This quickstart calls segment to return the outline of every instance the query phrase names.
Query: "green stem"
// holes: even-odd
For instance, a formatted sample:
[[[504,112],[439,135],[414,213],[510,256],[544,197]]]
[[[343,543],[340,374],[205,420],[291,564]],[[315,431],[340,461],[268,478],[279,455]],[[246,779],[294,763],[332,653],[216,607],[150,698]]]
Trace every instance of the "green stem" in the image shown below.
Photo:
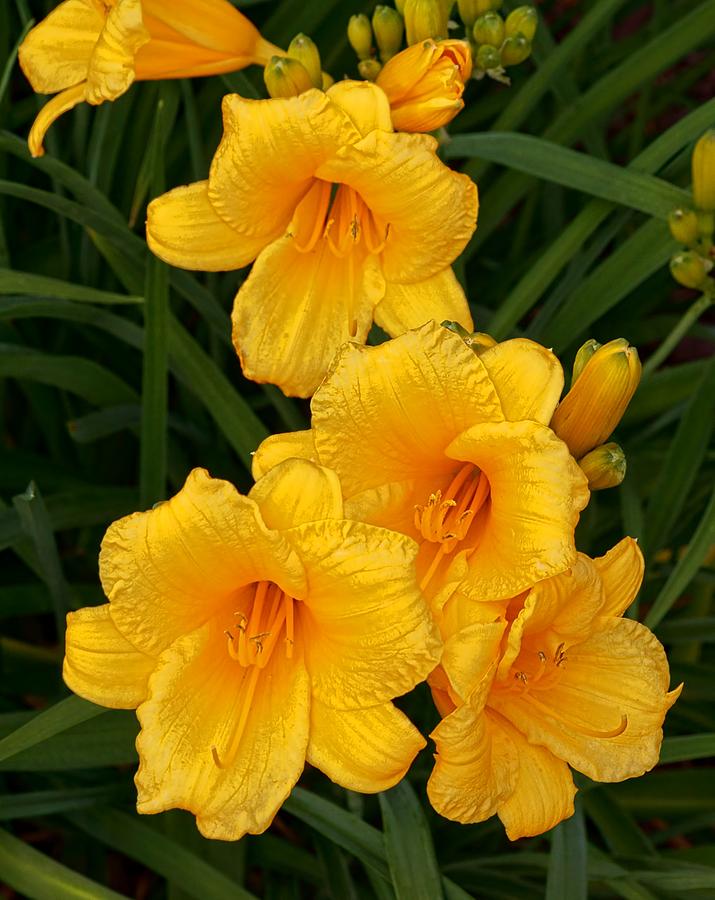
[[[699,318],[713,303],[713,296],[708,290],[691,305],[676,326],[670,333],[660,346],[647,361],[643,367],[642,380],[648,378],[667,358]]]

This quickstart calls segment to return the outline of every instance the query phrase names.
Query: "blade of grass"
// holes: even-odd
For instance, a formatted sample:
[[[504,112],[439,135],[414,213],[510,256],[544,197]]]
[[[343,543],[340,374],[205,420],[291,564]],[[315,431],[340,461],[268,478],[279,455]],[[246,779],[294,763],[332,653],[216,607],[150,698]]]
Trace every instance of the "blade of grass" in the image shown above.
[[[585,825],[583,815],[577,800],[576,811],[572,817],[556,826],[552,832],[551,848],[547,878],[545,900],[586,900],[588,892],[587,866],[588,858]]]

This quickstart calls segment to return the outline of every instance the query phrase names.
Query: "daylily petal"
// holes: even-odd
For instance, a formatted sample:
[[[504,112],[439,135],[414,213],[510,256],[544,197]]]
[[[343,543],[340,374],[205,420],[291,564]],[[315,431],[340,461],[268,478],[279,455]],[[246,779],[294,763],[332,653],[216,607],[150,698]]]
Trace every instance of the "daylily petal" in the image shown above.
[[[253,455],[252,460],[252,473],[255,480],[259,479],[275,466],[288,459],[298,458],[316,461],[312,429],[272,435],[263,441]]]
[[[599,614],[605,616],[621,616],[634,600],[642,583],[644,568],[643,556],[637,543],[633,538],[626,537],[622,540],[602,557],[592,560],[603,583],[605,602]]]
[[[407,717],[390,702],[366,709],[348,710],[335,710],[314,697],[311,704],[310,735],[306,760],[322,771],[334,782],[348,789],[365,793],[372,793],[388,789],[396,784],[405,775],[417,753],[425,746],[426,742]]]
[[[547,747],[551,752],[594,780],[611,782],[641,775],[657,764],[662,738],[661,727],[665,714],[680,693],[680,688],[668,693],[669,676],[667,660],[662,646],[646,627],[635,621],[602,617],[596,620],[597,630],[585,641],[569,649],[559,680],[542,691],[535,689],[529,693],[496,692],[490,703],[524,733],[529,741]]]
[[[491,721],[506,734],[513,746],[518,765],[513,792],[501,802],[497,812],[510,840],[542,834],[573,814],[576,789],[568,765],[545,748],[530,744],[521,733],[502,717],[487,713]]]
[[[142,727],[137,743],[141,764],[135,779],[138,791],[137,809],[141,813],[157,813],[177,806],[195,813],[199,829],[205,837],[223,840],[238,840],[245,832],[259,833],[265,830],[298,779],[303,769],[308,738],[310,707],[310,683],[296,646],[296,653],[291,660],[281,653],[274,653],[264,670],[240,666],[226,654],[224,635],[208,625],[179,639],[163,653],[149,685],[149,699],[136,711]],[[247,717],[237,745],[233,748],[242,710],[247,706]],[[250,680],[259,672],[253,690]],[[215,752],[221,765],[214,760]]]
[[[151,251],[167,263],[182,268],[203,271],[226,271],[239,269],[247,265],[258,255],[265,245],[265,240],[241,236],[217,214],[209,201],[207,180],[176,188],[158,197],[149,204],[147,214],[147,242]]]
[[[425,678],[438,660],[441,647],[425,602],[418,588],[413,563],[418,548],[411,539],[403,535],[355,522],[327,520],[308,524],[285,532],[305,567],[310,590],[301,609],[301,620],[305,630],[306,664],[312,680],[314,696],[334,708],[352,709],[380,704],[405,693]]]
[[[382,254],[385,277],[390,282],[414,282],[432,277],[450,265],[465,247],[475,228],[478,204],[476,187],[469,177],[455,172],[444,165],[435,155],[435,140],[425,135],[373,131],[354,146],[344,146],[315,172],[318,176],[328,181],[344,183],[355,189],[378,220],[391,228]]]
[[[389,334],[395,336],[409,329],[418,327],[433,319],[438,323],[446,320],[456,321],[469,331],[473,330],[473,322],[465,295],[451,268],[447,268],[435,275],[422,281],[408,284],[387,283],[384,297],[375,309],[375,322]]]
[[[444,455],[445,448],[454,437],[475,423],[502,421],[501,408],[492,384],[479,359],[458,336],[433,322],[418,330],[409,332],[376,348],[368,348],[346,345],[337,358],[331,372],[313,398],[312,405],[315,445],[321,462],[337,471],[346,497],[380,485],[433,475],[446,477],[454,466]],[[412,502],[424,502],[422,496]]]
[[[550,422],[562,392],[564,383],[563,371],[559,361],[551,351],[532,341],[524,339],[513,339],[498,344],[480,354],[480,358],[492,379],[501,402],[505,417],[508,421],[533,420],[546,425]]]
[[[374,306],[384,295],[384,283],[376,256],[359,255],[355,250],[345,259],[338,258],[329,249],[326,241],[320,241],[315,250],[305,253],[296,250],[293,238],[289,236],[275,241],[260,254],[249,276],[237,295],[233,312],[233,339],[245,375],[253,381],[275,383],[289,396],[310,396],[319,385],[339,347],[347,340],[364,341],[371,325]]]
[[[441,663],[456,694],[465,702],[470,695],[487,674],[499,652],[501,639],[507,622],[503,620],[472,624],[462,629],[445,640]]]
[[[311,90],[299,96],[284,99],[246,100],[234,94],[223,99],[224,135],[211,166],[209,181],[209,194],[212,204],[221,217],[243,235],[264,239],[265,243],[275,240],[285,232],[297,205],[311,186],[316,170],[345,144],[359,139],[359,134],[348,118],[322,91]]]
[[[156,654],[168,647],[176,638],[202,625],[223,606],[239,587],[262,580],[274,581],[293,598],[305,592],[304,573],[297,558],[281,534],[266,528],[253,501],[240,495],[228,482],[211,478],[205,470],[194,469],[177,495],[148,512],[133,514],[114,523],[105,534],[100,555],[100,574],[104,590],[111,602],[112,617],[121,631],[142,651]]]
[[[479,544],[470,558],[470,577],[463,589],[467,595],[493,600],[514,596],[539,581],[565,570],[576,560],[573,535],[579,516],[589,497],[586,479],[564,444],[545,426],[532,422],[489,423],[468,429],[451,443],[446,452],[452,458],[471,462],[480,468],[489,480],[491,495]]]
[[[63,91],[52,98],[41,108],[34,121],[28,136],[28,147],[33,157],[39,157],[44,154],[43,141],[50,126],[63,114],[85,100],[86,83],[82,83]]]
[[[57,93],[85,81],[94,47],[105,24],[105,17],[100,5],[90,0],[64,0],[27,34],[18,51],[20,65],[32,88],[39,93]]]
[[[363,137],[376,129],[389,132],[393,132],[389,100],[383,91],[376,85],[367,81],[342,80],[337,82],[326,92],[328,97],[348,115],[350,119]]]
[[[63,667],[63,678],[72,691],[90,701],[103,706],[120,709],[134,709],[146,698],[148,679],[157,664],[157,659],[136,649],[117,628],[110,615],[110,604],[94,607],[87,607],[67,615],[66,652]]]
[[[117,0],[110,9],[103,28],[92,54],[87,76],[86,98],[90,104],[100,104],[106,100],[114,100],[128,89],[135,79],[134,59],[138,49],[149,41],[149,34],[142,22],[142,0]]]
[[[273,468],[255,484],[248,495],[258,506],[263,520],[269,528],[284,530],[313,521],[327,519],[340,519],[344,516],[340,483],[337,476],[333,471],[305,460],[290,459]]]

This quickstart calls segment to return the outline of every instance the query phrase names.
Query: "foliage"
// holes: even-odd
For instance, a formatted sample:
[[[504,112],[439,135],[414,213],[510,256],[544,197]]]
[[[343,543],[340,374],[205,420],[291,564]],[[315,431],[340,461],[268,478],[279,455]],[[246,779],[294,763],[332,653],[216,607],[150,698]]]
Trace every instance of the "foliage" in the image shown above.
[[[578,531],[580,549],[601,554],[625,533],[639,538],[647,559],[645,588],[629,613],[651,625],[670,651],[674,684],[685,680],[683,696],[668,716],[661,766],[640,780],[598,787],[582,779],[576,815],[546,836],[509,845],[497,820],[464,828],[436,816],[423,794],[432,750],[423,751],[406,782],[378,799],[348,794],[309,770],[268,833],[233,845],[205,842],[182,811],[140,819],[133,810],[134,717],[69,697],[60,677],[65,612],[100,600],[96,549],[109,521],[177,490],[194,464],[248,488],[250,453],[268,432],[306,427],[308,405],[242,379],[230,341],[228,311],[242,273],[203,276],[168,269],[148,255],[142,237],[146,202],[163,188],[203,178],[220,134],[219,98],[229,89],[254,97],[262,92],[260,69],[194,82],[138,83],[120,100],[94,110],[82,105],[52,130],[46,158],[31,160],[23,142],[38,102],[15,67],[16,43],[32,17],[39,20],[55,0],[18,0],[0,4],[0,410],[0,547],[3,551],[0,593],[0,878],[23,897],[296,898],[459,898],[704,897],[715,891],[712,798],[715,794],[715,677],[712,547],[715,542],[713,323],[686,311],[697,295],[674,286],[666,264],[677,248],[667,229],[668,211],[688,201],[690,152],[697,137],[715,122],[712,70],[715,0],[583,0],[575,5],[546,0],[531,62],[515,70],[511,89],[486,80],[470,85],[465,111],[452,123],[443,156],[478,180],[482,204],[478,231],[457,266],[480,329],[500,338],[521,333],[554,347],[568,364],[585,338],[625,337],[653,361],[618,433],[630,469],[622,488],[595,495]],[[344,29],[349,16],[374,6],[360,0],[247,0],[239,3],[272,42],[285,46],[299,28],[314,37],[332,74],[356,73]],[[409,700],[408,712],[425,734],[437,723],[425,690]]]

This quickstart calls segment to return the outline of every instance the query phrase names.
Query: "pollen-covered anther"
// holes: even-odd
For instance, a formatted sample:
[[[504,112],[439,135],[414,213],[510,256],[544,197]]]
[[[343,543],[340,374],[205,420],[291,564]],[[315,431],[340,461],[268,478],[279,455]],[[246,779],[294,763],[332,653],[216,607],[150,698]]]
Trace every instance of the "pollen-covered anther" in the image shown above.
[[[443,553],[451,553],[467,535],[474,517],[489,496],[489,484],[484,474],[470,462],[462,466],[444,492],[440,489],[430,494],[425,505],[415,505],[415,526],[425,540],[442,544]]]

